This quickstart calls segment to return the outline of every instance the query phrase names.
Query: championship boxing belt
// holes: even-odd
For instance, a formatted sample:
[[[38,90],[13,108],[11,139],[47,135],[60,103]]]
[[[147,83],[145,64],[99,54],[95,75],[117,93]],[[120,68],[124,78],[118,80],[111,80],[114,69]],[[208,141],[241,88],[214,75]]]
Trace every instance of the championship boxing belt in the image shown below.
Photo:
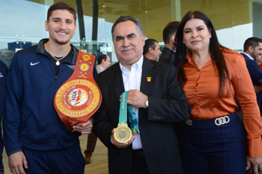
[[[101,103],[102,99],[102,94],[93,77],[93,71],[95,56],[79,51],[74,72],[68,80],[60,87],[56,93],[54,100],[54,105],[57,112],[62,121],[64,122],[67,127],[69,131],[72,131],[72,127],[78,123],[85,123],[98,109]]]

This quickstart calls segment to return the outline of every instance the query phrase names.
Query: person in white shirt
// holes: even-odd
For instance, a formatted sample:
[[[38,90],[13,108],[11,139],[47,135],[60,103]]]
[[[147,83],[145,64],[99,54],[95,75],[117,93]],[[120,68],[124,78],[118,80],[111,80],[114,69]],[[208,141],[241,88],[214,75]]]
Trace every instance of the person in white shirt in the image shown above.
[[[109,68],[109,67],[111,64],[110,57],[108,55],[104,54],[100,54],[98,58],[98,66],[97,64],[96,68],[98,75],[99,73],[104,71],[105,69]]]

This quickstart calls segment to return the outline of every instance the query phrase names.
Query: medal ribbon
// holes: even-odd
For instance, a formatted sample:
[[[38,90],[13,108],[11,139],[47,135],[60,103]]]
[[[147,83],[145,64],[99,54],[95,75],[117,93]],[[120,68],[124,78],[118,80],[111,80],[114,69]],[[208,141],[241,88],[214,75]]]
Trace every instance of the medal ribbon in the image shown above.
[[[123,92],[121,96],[120,106],[119,115],[119,124],[123,123],[126,124],[127,120],[127,101],[128,91],[124,92]]]
[[[135,112],[135,108],[131,105],[128,104],[127,109],[128,107],[128,115],[129,121],[131,128],[133,134],[140,133],[138,126],[138,124]]]
[[[136,117],[135,110],[133,106],[128,104],[127,106],[127,101],[128,91],[126,91],[122,93],[121,98],[120,104],[119,119],[119,124],[123,123],[126,124],[127,120],[127,114],[128,116],[132,132],[133,133],[140,133],[138,126],[137,120]]]

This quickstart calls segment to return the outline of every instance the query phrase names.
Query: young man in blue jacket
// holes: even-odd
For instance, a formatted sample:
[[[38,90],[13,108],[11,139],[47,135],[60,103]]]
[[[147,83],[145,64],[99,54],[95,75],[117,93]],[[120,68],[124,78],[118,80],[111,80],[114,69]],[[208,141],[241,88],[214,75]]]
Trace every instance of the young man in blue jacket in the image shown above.
[[[17,52],[13,58],[7,80],[6,112],[4,119],[4,141],[9,161],[10,171],[15,174],[28,173],[26,174],[41,173],[53,173],[84,174],[85,161],[81,152],[78,137],[83,133],[91,133],[92,123],[90,119],[85,123],[79,123],[73,127],[73,132],[70,132],[58,116],[53,103],[55,94],[60,86],[72,75],[76,60],[78,55],[78,50],[69,43],[76,30],[76,14],[74,9],[62,1],[53,5],[49,8],[45,25],[46,30],[49,31],[49,39],[43,39],[36,45],[22,51]]]

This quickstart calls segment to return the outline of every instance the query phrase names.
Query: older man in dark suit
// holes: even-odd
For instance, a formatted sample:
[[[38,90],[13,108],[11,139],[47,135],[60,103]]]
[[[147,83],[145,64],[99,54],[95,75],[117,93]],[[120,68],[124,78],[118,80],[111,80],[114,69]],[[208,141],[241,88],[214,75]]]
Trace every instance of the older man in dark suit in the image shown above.
[[[149,60],[142,55],[145,38],[141,24],[138,19],[128,16],[121,16],[114,24],[112,28],[112,33],[115,52],[119,62],[115,64],[97,76],[97,82],[103,95],[103,100],[100,108],[95,115],[93,131],[108,148],[109,173],[116,174],[144,174],[149,173],[154,174],[183,173],[183,169],[176,136],[173,127],[174,122],[184,121],[189,118],[191,110],[183,91],[177,79],[177,74],[174,66]],[[127,103],[135,107],[135,117],[137,118],[140,133],[135,133],[129,141],[125,143],[119,143],[112,135],[119,122],[119,109],[121,94],[125,91],[129,91],[127,99]]]

